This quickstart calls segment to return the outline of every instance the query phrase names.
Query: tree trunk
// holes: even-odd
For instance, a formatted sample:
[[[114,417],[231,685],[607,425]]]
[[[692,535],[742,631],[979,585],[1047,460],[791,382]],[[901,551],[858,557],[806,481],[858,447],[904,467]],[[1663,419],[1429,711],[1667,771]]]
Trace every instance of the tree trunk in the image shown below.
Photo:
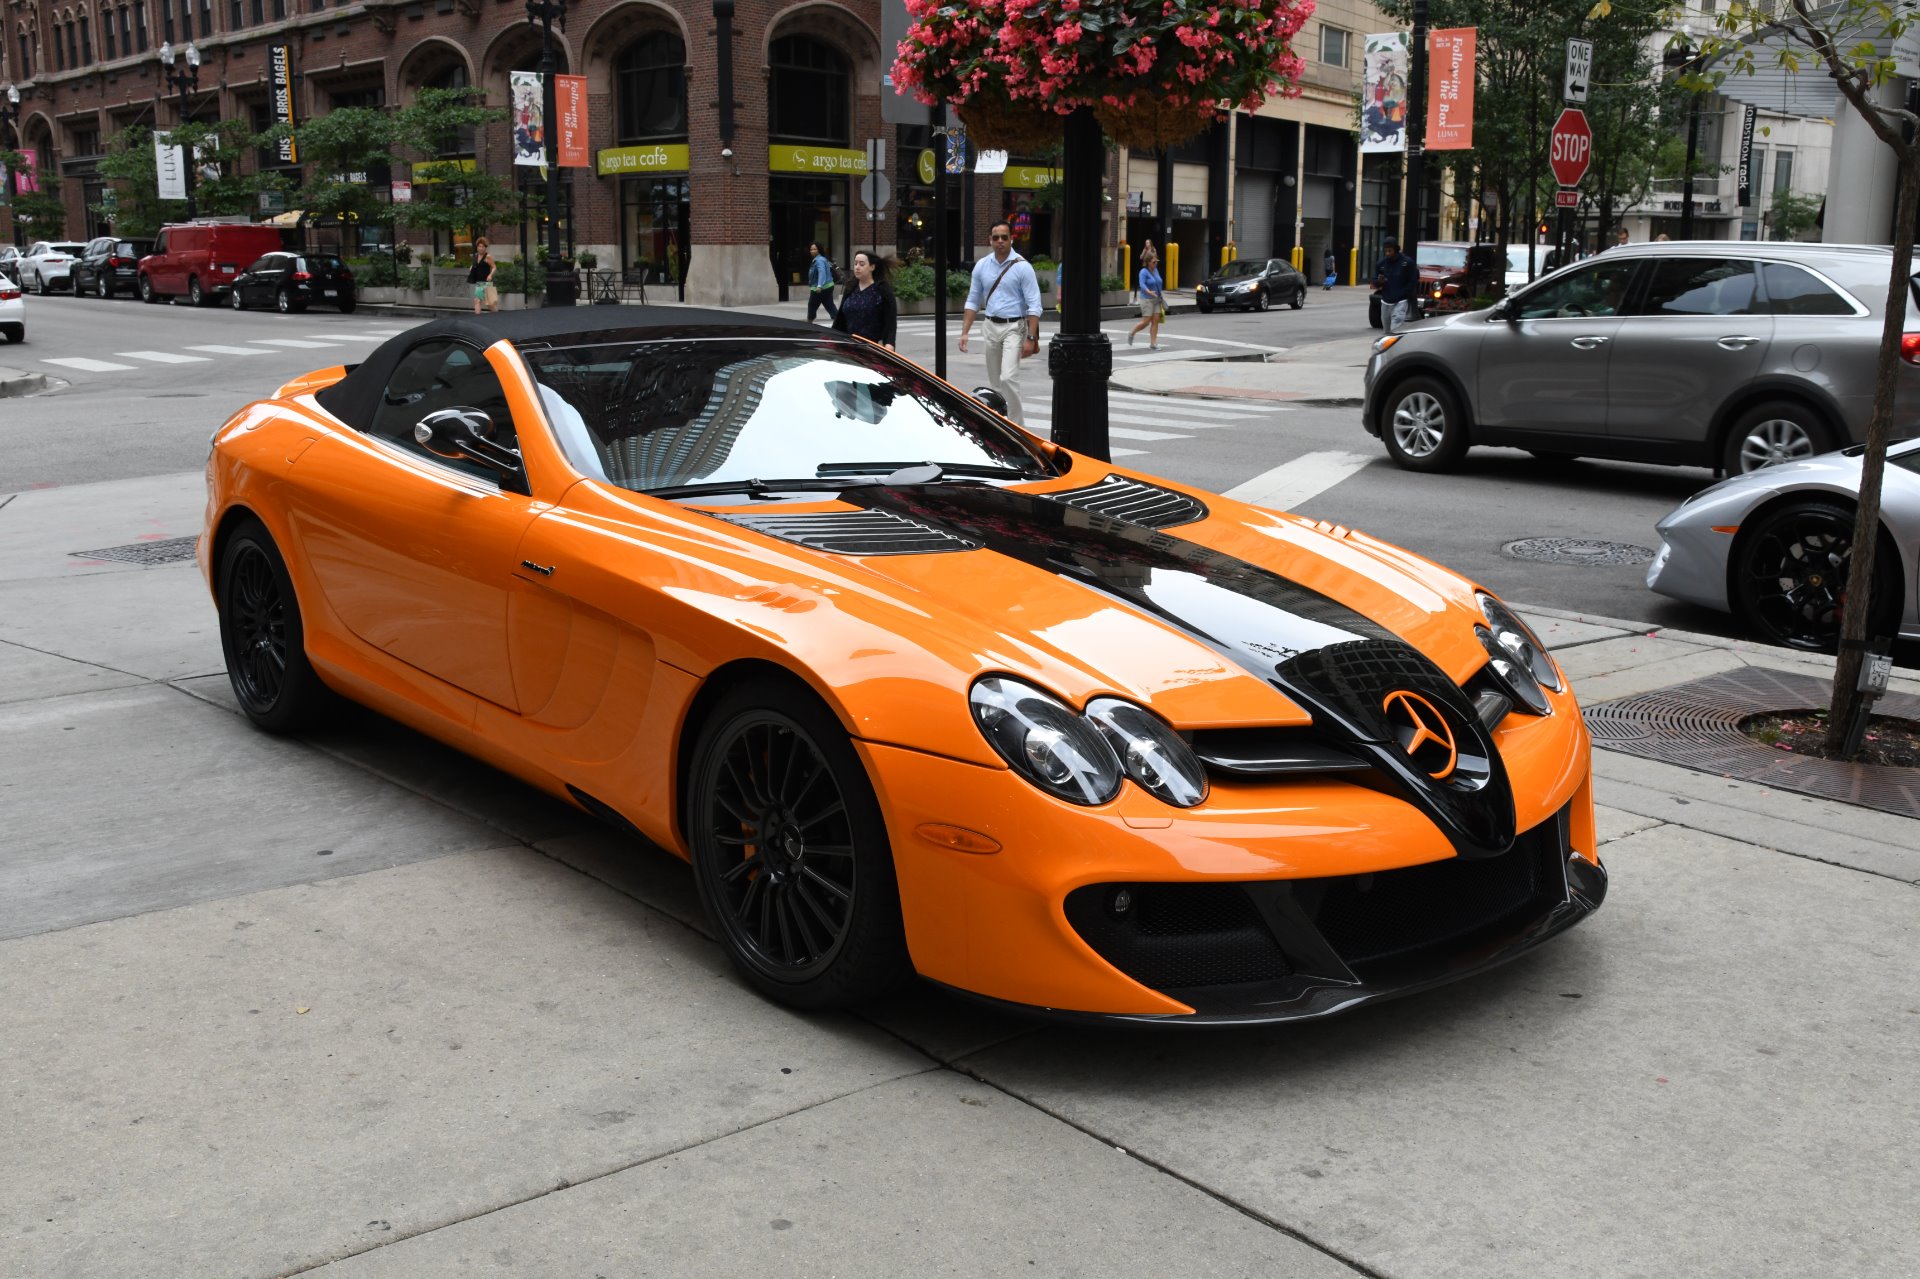
[[[1920,158],[1910,146],[1898,149],[1898,194],[1893,236],[1891,272],[1872,409],[1861,467],[1861,480],[1841,627],[1841,636],[1824,748],[1830,757],[1838,757],[1844,749],[1847,727],[1863,696],[1857,686],[1865,653],[1878,539],[1882,484],[1908,305],[1916,213],[1920,210]]]

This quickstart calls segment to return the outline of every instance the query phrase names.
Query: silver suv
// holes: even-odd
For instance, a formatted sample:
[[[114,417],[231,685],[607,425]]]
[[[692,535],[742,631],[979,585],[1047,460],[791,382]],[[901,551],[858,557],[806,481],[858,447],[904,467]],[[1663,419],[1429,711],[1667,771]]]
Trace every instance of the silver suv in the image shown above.
[[[1677,242],[1625,246],[1557,271],[1489,308],[1416,323],[1379,340],[1367,367],[1363,422],[1399,466],[1416,471],[1447,470],[1474,444],[1520,447],[1547,458],[1584,456],[1711,467],[1733,475],[1862,441],[1871,406],[1891,261],[1885,247],[1753,242]],[[1895,439],[1920,434],[1920,342],[1920,312],[1910,287],[1901,300],[1911,352],[1897,370]]]

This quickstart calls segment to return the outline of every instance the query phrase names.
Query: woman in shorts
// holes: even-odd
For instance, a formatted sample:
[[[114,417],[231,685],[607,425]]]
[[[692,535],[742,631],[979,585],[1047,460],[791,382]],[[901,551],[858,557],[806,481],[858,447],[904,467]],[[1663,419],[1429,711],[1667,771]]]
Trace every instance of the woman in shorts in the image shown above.
[[[1143,252],[1137,281],[1141,319],[1128,334],[1129,345],[1133,345],[1135,337],[1143,327],[1149,329],[1150,350],[1158,350],[1158,333],[1165,313],[1164,280],[1159,271],[1157,252],[1150,244]]]
[[[468,281],[472,289],[473,310],[476,315],[486,310],[496,264],[490,254],[489,241],[483,237],[475,241]]]

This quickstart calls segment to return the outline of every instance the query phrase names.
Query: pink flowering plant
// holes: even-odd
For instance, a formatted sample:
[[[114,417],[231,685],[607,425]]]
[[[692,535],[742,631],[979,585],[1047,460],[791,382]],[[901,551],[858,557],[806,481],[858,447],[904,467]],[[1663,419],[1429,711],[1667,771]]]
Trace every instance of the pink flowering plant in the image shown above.
[[[983,145],[1004,144],[1021,148],[1058,137],[1063,116],[1082,106],[1093,107],[1109,135],[1132,146],[1155,147],[1193,136],[1228,107],[1252,111],[1272,95],[1295,95],[1303,64],[1292,48],[1292,40],[1314,9],[1314,0],[905,0],[911,24],[893,66],[894,81],[924,102],[954,105]]]

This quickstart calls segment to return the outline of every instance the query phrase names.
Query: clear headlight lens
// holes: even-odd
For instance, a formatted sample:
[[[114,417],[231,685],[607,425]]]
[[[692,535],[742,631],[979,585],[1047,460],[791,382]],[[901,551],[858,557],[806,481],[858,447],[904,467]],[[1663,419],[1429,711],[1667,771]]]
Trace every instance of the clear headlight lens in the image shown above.
[[[1545,690],[1561,691],[1565,687],[1555,664],[1525,624],[1504,605],[1489,595],[1480,594],[1477,599],[1487,627],[1476,627],[1476,634],[1489,656],[1491,669],[1520,705],[1539,715],[1549,714],[1551,709]]]
[[[1106,735],[1128,776],[1160,800],[1179,807],[1192,807],[1207,798],[1208,785],[1203,765],[1183,738],[1159,718],[1143,708],[1118,698],[1098,698],[1088,704],[1085,715]]]
[[[1008,677],[986,677],[975,682],[969,694],[970,709],[985,738],[1011,767],[1043,789],[1077,804],[1103,804],[1118,794],[1123,774],[1121,763],[1101,731],[1062,702],[1041,690]]]

